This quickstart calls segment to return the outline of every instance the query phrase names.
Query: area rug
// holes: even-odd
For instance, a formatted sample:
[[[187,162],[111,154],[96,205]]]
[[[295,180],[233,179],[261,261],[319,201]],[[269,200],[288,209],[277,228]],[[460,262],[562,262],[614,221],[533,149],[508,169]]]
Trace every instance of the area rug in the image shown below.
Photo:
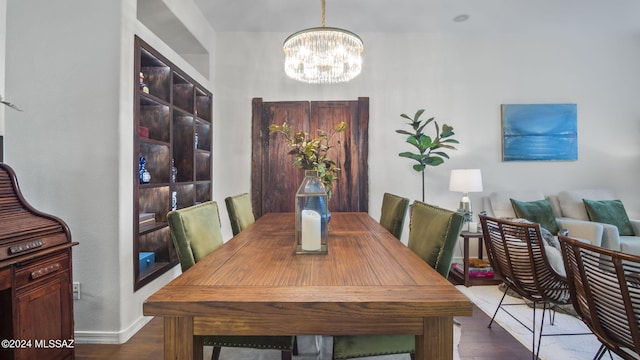
[[[333,344],[332,337],[328,336],[317,337],[313,336],[298,336],[299,355],[293,357],[294,360],[332,360],[332,348]],[[239,348],[222,348],[219,360],[281,360],[280,351],[274,350],[258,350]],[[410,356],[407,354],[393,355],[360,358],[360,360],[409,360]],[[457,346],[460,342],[461,334],[460,326],[454,324],[454,360],[459,360],[459,356]],[[204,359],[210,359],[212,347],[205,347]],[[316,350],[320,347],[320,351]]]
[[[593,334],[587,335],[549,336],[542,336],[540,351],[540,359],[545,360],[575,360],[592,359],[601,345],[601,344]],[[497,286],[477,286],[467,287],[460,285],[457,288],[463,293],[477,306],[490,317],[492,317],[503,293]],[[544,334],[564,334],[591,333],[585,324],[579,319],[573,316],[556,312],[554,326],[549,326],[549,317],[545,314]],[[497,323],[531,351],[532,333],[501,309],[496,316]],[[508,306],[508,311],[526,324],[532,324],[533,313],[532,309],[524,304],[524,300],[507,295],[504,304],[522,304],[518,306]],[[538,309],[536,313],[537,329],[542,315],[542,310]],[[621,359],[617,355],[613,354],[613,359]]]

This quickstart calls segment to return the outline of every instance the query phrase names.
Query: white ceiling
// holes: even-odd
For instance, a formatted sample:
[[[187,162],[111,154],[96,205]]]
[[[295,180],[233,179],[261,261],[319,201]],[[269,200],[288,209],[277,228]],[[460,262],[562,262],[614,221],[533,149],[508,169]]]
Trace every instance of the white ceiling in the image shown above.
[[[356,32],[429,32],[471,34],[629,34],[640,35],[640,0],[326,0],[326,26],[343,28]],[[194,0],[216,32],[292,32],[321,25],[321,0]],[[462,14],[469,15],[469,20],[455,23],[454,18]]]

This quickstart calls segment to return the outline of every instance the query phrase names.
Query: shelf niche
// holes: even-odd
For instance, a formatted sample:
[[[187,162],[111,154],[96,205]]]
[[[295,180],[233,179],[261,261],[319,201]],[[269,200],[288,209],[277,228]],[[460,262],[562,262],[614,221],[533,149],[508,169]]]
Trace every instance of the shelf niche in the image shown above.
[[[142,40],[135,36],[134,108],[134,151],[133,155],[134,177],[134,218],[133,225],[134,291],[139,289],[179,263],[171,238],[166,216],[173,207],[180,209],[211,200],[212,186],[211,152],[212,148],[212,94]],[[148,183],[139,183],[139,164],[141,155],[146,161],[146,168],[151,177]],[[176,169],[174,182],[172,167]],[[141,84],[140,72],[145,78]]]

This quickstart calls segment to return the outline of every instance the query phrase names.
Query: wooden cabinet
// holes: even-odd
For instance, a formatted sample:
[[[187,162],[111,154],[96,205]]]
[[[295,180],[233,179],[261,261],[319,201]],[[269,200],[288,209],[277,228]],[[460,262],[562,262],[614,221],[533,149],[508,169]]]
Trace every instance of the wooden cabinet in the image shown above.
[[[72,247],[78,244],[71,241],[71,234],[65,222],[56,217],[39,211],[27,203],[19,188],[17,178],[12,168],[0,162],[0,339],[3,343],[0,347],[0,359],[22,360],[39,359],[61,360],[74,358],[74,327],[72,291]]]
[[[143,41],[136,36],[135,42],[134,101],[134,151],[133,155],[134,177],[134,227],[133,232],[134,272],[134,289],[138,289],[179,263],[170,235],[166,215],[171,209],[187,207],[211,199],[212,187],[211,151],[212,147],[212,94]],[[141,157],[145,162],[145,167],[150,177],[149,182],[143,182],[139,175]]]
[[[6,261],[8,266],[0,269],[0,329],[0,338],[19,341],[0,349],[0,359],[72,359],[74,354],[73,313],[71,282],[71,244],[59,246],[62,250],[52,249],[50,254],[36,254],[14,259],[10,262]]]

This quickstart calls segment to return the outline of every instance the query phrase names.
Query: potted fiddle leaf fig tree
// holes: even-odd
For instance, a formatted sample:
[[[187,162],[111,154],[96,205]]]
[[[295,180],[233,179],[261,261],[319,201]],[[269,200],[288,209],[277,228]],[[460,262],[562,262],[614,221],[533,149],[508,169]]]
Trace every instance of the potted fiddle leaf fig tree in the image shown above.
[[[432,117],[423,122],[420,118],[426,109],[421,109],[416,112],[413,118],[403,113],[399,116],[410,121],[406,124],[411,127],[412,131],[404,130],[400,129],[395,132],[407,136],[406,142],[412,145],[417,151],[413,152],[408,151],[399,153],[399,156],[413,160],[418,163],[413,165],[414,170],[421,173],[422,177],[422,201],[425,202],[425,171],[427,166],[437,166],[443,163],[449,157],[445,150],[457,150],[452,144],[460,143],[451,136],[456,135],[453,131],[453,127],[445,124],[440,128],[434,117]],[[435,134],[433,137],[426,134],[424,129],[433,122],[435,129]]]

